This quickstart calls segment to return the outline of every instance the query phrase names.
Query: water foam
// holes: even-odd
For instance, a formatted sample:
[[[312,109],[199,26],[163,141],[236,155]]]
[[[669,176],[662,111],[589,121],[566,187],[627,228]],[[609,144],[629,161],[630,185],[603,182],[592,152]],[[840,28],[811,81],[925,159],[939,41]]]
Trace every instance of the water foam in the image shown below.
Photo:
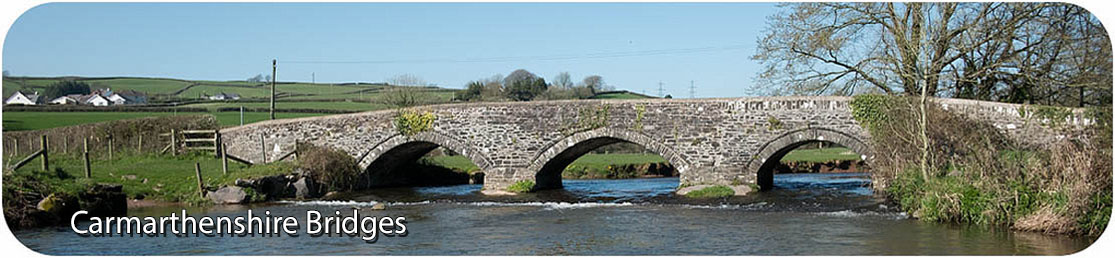
[[[818,212],[814,214],[824,216],[845,218],[864,217],[879,217],[896,220],[909,218],[905,212],[887,212],[865,211],[841,210],[842,211],[824,212]]]
[[[340,201],[336,200],[328,201],[321,200],[307,201],[289,201],[284,200],[280,201],[277,201],[277,203],[289,204],[299,206],[308,206],[312,205],[319,206],[347,206],[364,207],[368,207],[373,206],[379,203],[375,201],[362,202],[352,201]]]
[[[613,207],[631,206],[636,205],[629,202],[615,203],[580,203],[558,202],[522,202],[516,203],[494,202],[469,202],[460,204],[478,206],[515,207],[543,207],[547,210],[572,209],[604,207]]]

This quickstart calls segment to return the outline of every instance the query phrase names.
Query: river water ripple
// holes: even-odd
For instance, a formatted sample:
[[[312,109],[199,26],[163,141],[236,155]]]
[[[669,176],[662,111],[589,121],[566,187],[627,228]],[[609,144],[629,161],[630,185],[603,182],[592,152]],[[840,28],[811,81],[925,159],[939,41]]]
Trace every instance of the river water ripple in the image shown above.
[[[1043,235],[975,227],[920,222],[912,219],[872,193],[868,176],[861,173],[835,173],[831,174],[791,174],[775,176],[776,189],[747,196],[722,199],[694,200],[673,195],[678,178],[652,178],[621,180],[564,180],[565,189],[513,196],[493,197],[479,194],[480,185],[365,190],[349,201],[280,202],[246,206],[219,206],[207,208],[185,208],[195,216],[239,216],[247,209],[300,218],[311,208],[326,213],[356,209],[366,216],[405,216],[410,233],[404,237],[384,237],[373,244],[348,236],[302,237],[80,237],[67,226],[14,232],[20,241],[35,251],[56,255],[94,254],[109,255],[406,255],[851,255],[903,254],[907,255],[1066,254],[1084,249],[1093,242],[1091,238]],[[164,216],[183,207],[155,207],[130,210],[130,216]],[[385,204],[386,210],[372,210],[377,203]]]

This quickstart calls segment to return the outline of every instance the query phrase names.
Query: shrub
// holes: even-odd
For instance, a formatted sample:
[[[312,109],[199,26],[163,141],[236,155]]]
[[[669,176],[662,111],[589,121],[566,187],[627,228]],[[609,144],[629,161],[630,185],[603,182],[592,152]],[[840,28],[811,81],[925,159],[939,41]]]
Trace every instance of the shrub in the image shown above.
[[[531,180],[524,180],[516,182],[507,188],[508,191],[518,193],[524,193],[532,191],[535,185],[535,182]]]
[[[408,136],[414,135],[418,133],[431,130],[436,117],[433,113],[427,111],[425,112],[421,112],[410,110],[400,110],[395,117],[394,124],[396,129],[400,134]]]
[[[736,193],[729,187],[720,185],[716,185],[707,187],[687,193],[686,192],[686,196],[692,198],[709,198],[728,197],[733,195]]]
[[[1009,227],[1016,229],[1052,233],[1076,233],[1097,235],[1102,232],[1110,216],[1111,198],[1111,164],[1110,123],[1097,116],[1095,125],[1078,136],[1041,144],[1026,144],[1007,137],[990,123],[947,111],[935,103],[927,105],[927,131],[929,143],[929,175],[920,174],[920,111],[918,98],[875,95],[860,95],[851,102],[854,118],[871,133],[876,155],[873,165],[873,181],[909,213],[925,221],[956,222]],[[1071,111],[1066,108],[1037,106],[1020,109],[1021,115],[1050,120],[1051,128]],[[1096,109],[1088,115],[1105,113],[1105,110]]]
[[[52,171],[32,170],[23,170],[7,172],[3,176],[3,211],[6,222],[13,229],[27,228],[54,223],[61,219],[39,211],[36,207],[39,201],[53,194],[72,197],[76,196],[92,185],[92,181],[85,179],[75,179],[60,169],[56,168]]]
[[[331,190],[336,191],[344,191],[354,189],[357,184],[359,178],[360,172],[357,162],[353,157],[342,151],[336,149],[309,145],[299,146],[302,151],[299,155],[299,165],[305,175],[324,185]]]
[[[783,129],[783,123],[778,119],[772,116],[768,116],[768,130],[771,131],[775,131]]]

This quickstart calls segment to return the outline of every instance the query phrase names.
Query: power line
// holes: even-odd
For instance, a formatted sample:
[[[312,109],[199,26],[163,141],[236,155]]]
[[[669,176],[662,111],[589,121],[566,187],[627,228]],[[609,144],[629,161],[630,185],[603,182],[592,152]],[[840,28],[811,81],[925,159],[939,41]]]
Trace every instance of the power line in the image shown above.
[[[679,54],[684,54],[706,52],[717,52],[743,49],[747,47],[743,45],[731,45],[733,46],[689,48],[648,50],[638,51],[610,52],[603,52],[580,55],[560,55],[538,56],[512,56],[506,57],[472,58],[457,59],[447,58],[415,59],[379,60],[303,60],[285,61],[286,64],[384,64],[407,63],[468,63],[501,62],[542,61],[551,61],[585,59],[619,58],[628,57]]]

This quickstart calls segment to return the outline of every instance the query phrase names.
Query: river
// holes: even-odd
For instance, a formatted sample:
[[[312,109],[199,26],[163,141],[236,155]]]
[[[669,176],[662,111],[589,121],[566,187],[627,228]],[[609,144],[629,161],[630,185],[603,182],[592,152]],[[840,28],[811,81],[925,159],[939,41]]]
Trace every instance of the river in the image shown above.
[[[69,226],[16,231],[18,239],[33,250],[50,255],[96,254],[101,255],[526,255],[866,255],[892,254],[913,255],[966,255],[1070,254],[1088,247],[1094,239],[1082,237],[1054,236],[968,226],[921,222],[910,218],[872,193],[868,176],[861,173],[836,173],[832,174],[789,174],[775,176],[776,189],[743,197],[697,201],[672,195],[678,184],[678,178],[653,178],[618,180],[564,180],[565,189],[506,197],[483,196],[479,193],[480,185],[383,189],[360,192],[351,201],[280,202],[247,206],[220,206],[205,208],[187,208],[192,215],[217,216],[242,216],[245,209],[268,210],[273,214],[302,217],[309,208],[325,212],[359,210],[362,215],[405,216],[409,233],[406,237],[384,237],[373,243],[349,236],[301,237],[82,237],[72,232]],[[164,216],[183,207],[132,208],[129,216]],[[385,202],[386,210],[370,210],[378,202]]]

